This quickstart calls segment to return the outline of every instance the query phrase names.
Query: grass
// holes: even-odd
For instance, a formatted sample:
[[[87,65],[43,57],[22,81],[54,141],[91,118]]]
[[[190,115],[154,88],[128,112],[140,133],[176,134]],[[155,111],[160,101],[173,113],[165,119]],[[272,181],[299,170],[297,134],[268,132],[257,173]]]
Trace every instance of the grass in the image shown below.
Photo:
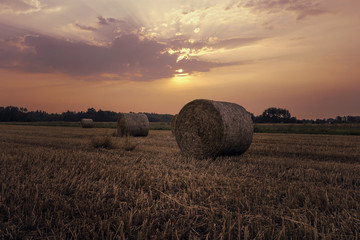
[[[116,142],[115,137],[111,135],[105,135],[107,134],[100,136],[95,136],[91,138],[91,146],[95,148],[114,149],[119,149],[119,148],[123,149],[127,151],[132,151],[136,148],[137,144],[135,142],[133,137],[128,136],[120,139]]]
[[[171,124],[168,122],[151,122],[150,125],[150,130],[171,130]]]
[[[104,135],[102,136],[96,136],[91,138],[91,145],[95,148],[115,149],[116,148],[116,144],[115,144],[113,139],[112,136],[108,135]]]
[[[192,239],[320,239],[360,239],[360,136],[281,134],[255,133],[253,142],[249,150],[242,156],[222,157],[215,160],[198,160],[182,157],[170,131],[151,131],[148,137],[130,139],[137,146],[131,152],[121,148],[95,148],[89,143],[92,136],[105,136],[108,130],[100,128],[87,129],[83,128],[0,125],[0,239]],[[123,138],[112,138],[115,144],[121,145]]]

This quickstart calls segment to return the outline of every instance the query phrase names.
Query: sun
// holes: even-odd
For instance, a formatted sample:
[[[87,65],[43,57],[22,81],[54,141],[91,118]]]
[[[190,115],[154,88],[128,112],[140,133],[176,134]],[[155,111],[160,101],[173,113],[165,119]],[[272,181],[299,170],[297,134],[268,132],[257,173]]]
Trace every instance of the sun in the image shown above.
[[[180,78],[185,77],[189,75],[190,74],[186,72],[182,69],[178,69],[176,70],[175,71],[175,77]]]

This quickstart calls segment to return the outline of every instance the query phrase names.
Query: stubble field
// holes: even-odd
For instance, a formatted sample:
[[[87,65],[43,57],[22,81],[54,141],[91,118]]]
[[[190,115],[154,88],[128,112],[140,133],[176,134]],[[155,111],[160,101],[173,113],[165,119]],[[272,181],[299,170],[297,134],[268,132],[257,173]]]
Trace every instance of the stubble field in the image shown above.
[[[336,239],[360,239],[360,136],[283,134],[256,133],[250,148],[244,155],[240,156],[201,160],[182,157],[171,132],[152,130],[148,137],[124,139],[112,137],[114,130],[101,128],[87,129],[67,127],[21,126],[0,125],[0,239],[207,239],[317,239],[321,238]],[[114,145],[109,149],[94,147],[94,140],[105,139],[105,135]],[[127,145],[136,145],[135,149],[126,148]]]

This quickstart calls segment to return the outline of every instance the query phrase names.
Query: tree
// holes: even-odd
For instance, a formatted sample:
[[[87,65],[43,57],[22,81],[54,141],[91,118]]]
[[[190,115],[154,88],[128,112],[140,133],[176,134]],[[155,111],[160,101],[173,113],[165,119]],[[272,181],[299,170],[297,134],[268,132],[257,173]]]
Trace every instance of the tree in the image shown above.
[[[17,107],[13,106],[8,106],[4,108],[1,108],[0,117],[0,121],[10,122],[13,121],[26,121],[26,114]]]
[[[88,108],[88,109],[85,115],[87,119],[88,118],[94,119],[97,112],[94,108]]]
[[[271,108],[266,109],[260,117],[261,121],[265,122],[276,123],[284,122],[286,123],[296,121],[296,118],[291,118],[291,114],[290,113],[287,109],[271,107]]]

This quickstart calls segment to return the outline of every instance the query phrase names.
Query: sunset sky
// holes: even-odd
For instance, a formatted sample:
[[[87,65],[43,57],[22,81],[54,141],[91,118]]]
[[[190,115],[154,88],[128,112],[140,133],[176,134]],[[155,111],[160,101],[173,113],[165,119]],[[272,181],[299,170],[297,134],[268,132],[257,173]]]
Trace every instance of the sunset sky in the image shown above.
[[[0,0],[0,106],[26,107],[30,110],[43,110],[51,113],[67,111],[86,111],[88,107],[119,112],[137,112],[176,113],[189,101],[200,98],[218,100],[238,103],[254,114],[259,115],[268,107],[287,108],[296,118],[324,118],[349,115],[360,115],[360,0],[203,0],[199,1],[179,0],[101,0]]]

